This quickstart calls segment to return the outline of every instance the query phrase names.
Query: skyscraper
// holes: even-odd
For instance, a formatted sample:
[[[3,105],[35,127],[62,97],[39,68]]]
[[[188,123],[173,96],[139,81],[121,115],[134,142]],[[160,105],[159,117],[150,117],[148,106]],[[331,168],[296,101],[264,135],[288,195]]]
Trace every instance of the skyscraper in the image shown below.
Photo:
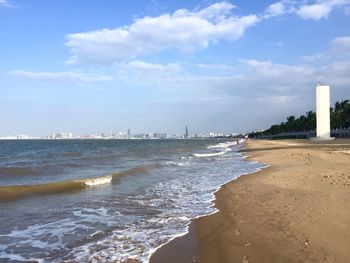
[[[189,137],[188,126],[185,126],[185,133],[184,138],[188,138]]]

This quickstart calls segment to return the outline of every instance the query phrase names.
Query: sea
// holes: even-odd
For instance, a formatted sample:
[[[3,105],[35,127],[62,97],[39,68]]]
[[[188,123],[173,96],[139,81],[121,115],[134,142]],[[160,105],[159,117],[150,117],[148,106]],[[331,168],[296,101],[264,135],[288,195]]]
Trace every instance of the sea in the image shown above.
[[[139,262],[147,262],[154,251],[176,237],[186,234],[191,220],[218,212],[214,205],[215,193],[220,187],[244,174],[256,172],[265,166],[259,162],[247,161],[239,151],[244,145],[244,140],[212,139],[189,139],[175,140],[26,140],[0,141],[0,262],[125,262],[130,259]]]

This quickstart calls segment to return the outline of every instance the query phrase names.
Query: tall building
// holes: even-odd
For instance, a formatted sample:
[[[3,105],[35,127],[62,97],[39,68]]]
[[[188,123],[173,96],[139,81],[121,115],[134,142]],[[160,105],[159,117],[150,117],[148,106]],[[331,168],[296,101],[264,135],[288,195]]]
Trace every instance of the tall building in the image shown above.
[[[185,133],[184,138],[188,138],[189,137],[188,126],[185,126]]]
[[[130,139],[131,135],[131,130],[129,128],[127,131],[127,135]]]
[[[330,134],[330,87],[328,86],[321,86],[318,82],[316,89],[316,127],[317,139],[326,140],[327,140],[331,139]]]

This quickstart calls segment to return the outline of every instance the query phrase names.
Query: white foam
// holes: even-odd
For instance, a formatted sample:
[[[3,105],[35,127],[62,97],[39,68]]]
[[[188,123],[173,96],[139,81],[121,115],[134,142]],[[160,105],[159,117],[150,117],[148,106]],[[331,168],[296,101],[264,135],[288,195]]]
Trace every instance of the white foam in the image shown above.
[[[243,139],[239,139],[241,140],[228,142],[222,143],[220,143],[215,145],[211,145],[206,148],[208,149],[223,149],[227,148],[240,144],[244,143],[246,141]]]
[[[188,162],[180,162],[172,161],[168,161],[164,163],[167,165],[181,166],[185,166],[191,164]],[[184,160],[183,158],[182,160]]]
[[[220,151],[222,152],[210,153],[202,153],[204,154],[198,153],[194,153],[193,156],[196,157],[202,158],[209,157],[224,155],[227,152],[223,151]]]
[[[242,144],[242,143],[246,142],[246,139],[239,139],[238,142],[238,144]]]
[[[192,156],[183,156],[179,159],[184,160],[189,160],[193,158]]]
[[[106,184],[111,183],[112,180],[112,176],[104,176],[102,177],[86,179],[81,180],[85,185],[90,186],[94,186]]]
[[[60,262],[69,262],[73,260],[79,262],[122,262],[132,258],[145,262],[148,262],[152,254],[160,247],[177,237],[186,234],[191,220],[219,212],[214,206],[215,194],[222,186],[243,174],[257,171],[261,165],[243,160],[242,155],[235,152],[230,152],[230,147],[224,147],[222,152],[206,153],[207,157],[227,154],[221,157],[207,159],[195,158],[179,162],[175,161],[166,163],[156,182],[147,186],[141,194],[130,196],[120,200],[113,196],[103,200],[99,203],[92,202],[80,207],[74,206],[71,210],[71,217],[64,220],[27,228],[6,236],[16,238],[22,238],[34,242],[42,240],[49,234],[58,237],[59,243],[50,245],[54,247],[45,251],[53,252],[62,249]],[[66,235],[70,235],[80,228],[83,228],[86,236],[95,238],[80,240],[79,245],[66,250],[67,246],[64,242]],[[155,212],[148,215],[134,212],[139,208]],[[98,228],[88,228],[97,223],[102,223]],[[179,163],[186,163],[186,166],[179,166]],[[123,224],[116,224],[117,219]],[[37,246],[44,245],[39,242]],[[124,206],[118,206],[119,202]],[[220,165],[216,164],[220,160]],[[121,210],[125,208],[125,213]]]

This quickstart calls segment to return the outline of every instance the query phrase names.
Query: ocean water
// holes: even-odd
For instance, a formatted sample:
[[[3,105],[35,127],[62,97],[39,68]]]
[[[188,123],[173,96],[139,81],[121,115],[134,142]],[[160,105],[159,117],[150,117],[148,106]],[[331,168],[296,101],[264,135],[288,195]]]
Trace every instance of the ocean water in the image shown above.
[[[186,233],[191,219],[217,212],[213,205],[214,193],[224,184],[244,174],[255,172],[263,167],[261,163],[247,161],[238,151],[244,144],[238,144],[234,141],[210,139],[206,140],[108,140],[0,141],[0,262],[122,262],[128,259],[135,259],[147,263],[151,255],[156,249],[175,237]]]

